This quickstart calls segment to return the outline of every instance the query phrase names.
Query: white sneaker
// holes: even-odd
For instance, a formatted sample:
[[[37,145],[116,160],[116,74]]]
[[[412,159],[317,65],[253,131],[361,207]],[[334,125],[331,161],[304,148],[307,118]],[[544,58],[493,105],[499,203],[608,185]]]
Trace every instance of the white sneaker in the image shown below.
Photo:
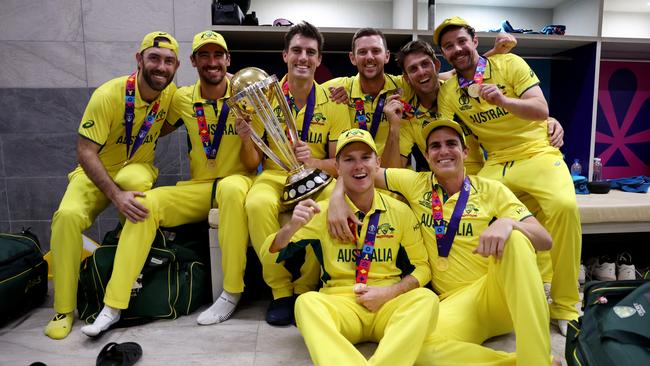
[[[580,265],[578,281],[579,285],[584,285],[586,281],[586,269],[585,265],[581,263]]]
[[[543,283],[544,290],[546,298],[548,304],[552,304],[553,301],[551,297],[551,283]]]
[[[236,307],[241,297],[241,293],[235,294],[231,294],[224,290],[214,304],[200,314],[197,318],[197,323],[200,325],[208,325],[220,323],[230,318]]]
[[[615,265],[614,261],[608,256],[602,256],[597,258],[595,262],[591,265],[590,271],[592,278],[602,281],[612,281],[616,280],[616,276]]]
[[[625,252],[618,255],[616,263],[617,277],[618,280],[636,280],[636,270],[631,258],[631,254]]]
[[[120,319],[121,309],[114,309],[110,307],[105,305],[93,323],[82,327],[81,330],[84,334],[90,337],[94,337],[107,330]]]

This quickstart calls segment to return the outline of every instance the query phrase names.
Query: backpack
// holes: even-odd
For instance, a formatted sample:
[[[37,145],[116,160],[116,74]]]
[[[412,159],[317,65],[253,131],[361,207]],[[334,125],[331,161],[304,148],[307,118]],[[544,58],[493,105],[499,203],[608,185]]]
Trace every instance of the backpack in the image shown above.
[[[40,248],[38,238],[28,229],[24,229],[21,233],[17,234],[0,233],[0,324],[17,316],[28,310],[38,306],[43,302],[47,293],[48,285],[47,272],[49,267],[43,258],[43,254]]]
[[[628,280],[626,281],[591,281],[585,286],[583,303],[584,313],[578,320],[569,322],[566,340],[565,357],[569,366],[597,366],[602,365],[635,366],[650,365],[650,280]]]
[[[175,228],[159,228],[144,266],[132,289],[129,307],[121,311],[120,325],[135,324],[154,319],[174,319],[181,315],[187,315],[211,300],[211,289],[209,269],[209,255],[207,223],[183,225]],[[108,282],[113,270],[113,264],[121,227],[107,233],[101,245],[93,254],[82,262],[80,273],[77,300],[77,307],[80,319],[92,323],[103,307],[103,300]]]

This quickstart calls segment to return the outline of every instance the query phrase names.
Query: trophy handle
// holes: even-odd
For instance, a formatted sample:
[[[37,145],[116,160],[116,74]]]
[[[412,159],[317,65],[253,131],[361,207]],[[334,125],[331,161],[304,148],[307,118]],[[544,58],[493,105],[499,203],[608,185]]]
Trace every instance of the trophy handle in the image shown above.
[[[282,99],[278,103],[286,120],[285,121],[289,135],[289,141],[292,149],[300,139],[297,133],[297,129],[293,115],[291,110],[285,97],[280,97],[277,99]],[[272,84],[274,89],[274,95],[281,96],[285,96],[281,89],[281,88],[278,82]]]

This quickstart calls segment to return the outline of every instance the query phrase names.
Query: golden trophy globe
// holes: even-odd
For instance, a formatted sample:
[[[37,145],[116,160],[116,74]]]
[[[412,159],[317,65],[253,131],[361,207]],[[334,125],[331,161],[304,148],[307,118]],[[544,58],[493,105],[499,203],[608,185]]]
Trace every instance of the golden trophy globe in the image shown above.
[[[231,97],[228,101],[229,107],[235,111],[236,115],[249,121],[257,118],[263,125],[270,145],[276,148],[272,149],[253,129],[251,138],[264,154],[289,174],[284,187],[281,199],[286,208],[298,202],[320,192],[333,178],[319,169],[305,167],[296,157],[293,149],[299,138],[294,119],[283,92],[275,75],[270,76],[263,70],[253,67],[249,67],[241,70],[234,75],[231,80]],[[276,114],[276,107],[280,112]]]

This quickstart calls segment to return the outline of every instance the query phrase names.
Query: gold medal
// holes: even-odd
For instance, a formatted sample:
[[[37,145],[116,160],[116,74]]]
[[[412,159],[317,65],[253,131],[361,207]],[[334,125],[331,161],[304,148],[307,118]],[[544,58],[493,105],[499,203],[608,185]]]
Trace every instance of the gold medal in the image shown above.
[[[206,166],[207,168],[212,169],[216,167],[216,164],[215,159],[207,159]]]
[[[436,260],[436,269],[443,272],[447,270],[449,266],[448,260],[447,257],[438,257]]]
[[[474,98],[478,98],[479,97],[480,89],[480,84],[476,83],[469,85],[468,89],[468,93],[470,97]]]

